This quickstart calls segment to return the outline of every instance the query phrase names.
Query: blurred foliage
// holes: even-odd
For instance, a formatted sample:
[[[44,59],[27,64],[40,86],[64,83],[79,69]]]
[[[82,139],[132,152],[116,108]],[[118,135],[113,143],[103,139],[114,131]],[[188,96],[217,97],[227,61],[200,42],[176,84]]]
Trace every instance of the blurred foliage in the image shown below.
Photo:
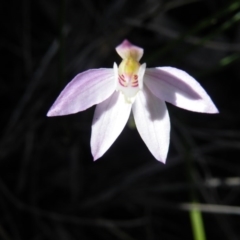
[[[240,152],[239,105],[240,101],[238,84],[240,77],[239,59],[240,49],[240,1],[221,0],[151,0],[135,1],[53,0],[43,1],[41,0],[2,1],[0,50],[1,54],[0,91],[2,106],[0,137],[0,240],[19,240],[32,239],[36,240],[111,239],[129,240],[140,239],[152,240],[157,239],[172,240],[193,238],[189,213],[197,213],[188,192],[194,191],[198,200],[198,221],[204,221],[206,239],[238,239],[240,234],[239,226],[240,163],[238,157]],[[170,151],[165,165],[156,161],[146,147],[131,122],[106,154],[99,161],[93,162],[90,150],[91,124],[94,108],[74,115],[55,118],[47,118],[46,113],[61,90],[76,74],[89,68],[112,67],[113,63],[121,61],[113,49],[126,38],[136,45],[143,47],[145,52],[142,62],[146,62],[149,67],[170,65],[184,70],[195,76],[213,99],[220,111],[219,115],[200,114],[178,109],[168,104],[172,126]],[[191,163],[191,169],[186,167],[187,158]],[[188,176],[189,170],[192,177],[190,182]]]

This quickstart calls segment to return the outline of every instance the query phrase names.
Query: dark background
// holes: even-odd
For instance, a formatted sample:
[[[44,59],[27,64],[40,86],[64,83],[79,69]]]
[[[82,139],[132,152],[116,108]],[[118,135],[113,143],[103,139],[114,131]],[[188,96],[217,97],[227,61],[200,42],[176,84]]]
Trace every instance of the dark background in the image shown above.
[[[189,213],[193,201],[199,202],[206,233],[206,239],[239,239],[240,233],[240,163],[239,159],[240,147],[239,112],[240,96],[239,92],[240,70],[240,2],[225,0],[150,0],[137,1],[115,0],[89,1],[79,0],[12,0],[0,2],[0,56],[1,60],[0,75],[1,116],[0,121],[0,240],[38,240],[113,239],[128,240],[145,239],[184,240],[193,239],[192,228]],[[93,163],[90,148],[91,123],[94,107],[74,115],[52,118],[47,118],[46,113],[64,86],[78,73],[91,68],[112,67],[115,60],[119,65],[121,61],[114,48],[125,39],[145,49],[145,53],[141,62],[146,62],[148,67],[163,66],[173,66],[184,70],[196,78],[209,94],[220,111],[218,115],[200,114],[183,110],[168,104],[171,121],[171,143],[166,165],[155,160],[143,142],[133,124],[129,122],[117,140],[102,158]]]

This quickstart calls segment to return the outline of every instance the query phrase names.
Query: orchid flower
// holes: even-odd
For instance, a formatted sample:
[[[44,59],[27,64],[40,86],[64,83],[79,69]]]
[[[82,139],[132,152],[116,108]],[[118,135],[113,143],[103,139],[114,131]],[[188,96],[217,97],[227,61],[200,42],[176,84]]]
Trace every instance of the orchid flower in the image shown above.
[[[143,49],[130,43],[129,41],[125,40],[115,49],[122,59],[122,61],[118,67],[115,62],[112,69],[104,68],[88,70],[79,74],[65,87],[48,112],[46,116],[58,116],[71,114],[79,112],[97,104],[95,111],[92,125],[91,142],[91,149],[94,160],[100,158],[110,147],[122,131],[128,120],[132,109],[135,125],[141,137],[154,157],[165,164],[169,146],[170,134],[170,122],[167,108],[165,102],[166,101],[178,107],[197,112],[206,113],[218,113],[217,109],[209,96],[196,80],[184,71],[171,67],[165,67],[147,68],[145,63],[140,65],[139,61],[143,54]]]

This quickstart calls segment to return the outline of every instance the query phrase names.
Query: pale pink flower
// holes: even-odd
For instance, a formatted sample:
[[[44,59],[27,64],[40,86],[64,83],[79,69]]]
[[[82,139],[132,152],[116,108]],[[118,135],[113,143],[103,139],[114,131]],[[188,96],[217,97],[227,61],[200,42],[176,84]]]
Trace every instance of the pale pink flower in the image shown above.
[[[139,61],[143,54],[143,49],[131,44],[129,41],[125,40],[115,49],[122,59],[122,61],[118,67],[115,62],[112,69],[103,68],[97,69],[92,69],[79,74],[65,87],[49,111],[47,116],[57,116],[77,113],[97,104],[95,111],[92,125],[91,144],[91,149],[94,160],[100,158],[110,147],[122,131],[128,120],[131,110],[132,110],[137,130],[153,156],[158,160],[164,163],[168,152],[170,133],[170,122],[167,108],[165,102],[166,101],[178,107],[197,112],[206,113],[218,113],[217,109],[209,96],[196,80],[184,71],[171,67],[165,67],[147,68],[145,63],[140,65]]]

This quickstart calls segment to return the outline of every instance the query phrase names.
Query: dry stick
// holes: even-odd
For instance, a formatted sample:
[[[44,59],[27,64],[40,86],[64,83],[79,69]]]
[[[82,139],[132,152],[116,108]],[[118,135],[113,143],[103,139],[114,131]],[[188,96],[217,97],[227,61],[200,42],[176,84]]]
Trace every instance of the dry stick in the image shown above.
[[[22,98],[17,105],[11,116],[7,127],[6,128],[6,135],[10,129],[17,123],[22,113],[24,108],[26,105],[31,99],[35,91],[39,85],[44,74],[49,64],[58,51],[59,45],[58,41],[54,40],[43,57],[38,68],[35,72]]]
[[[146,224],[147,223],[147,219],[143,217],[144,218],[139,218],[128,220],[124,220],[118,221],[100,218],[94,218],[92,219],[76,217],[77,216],[66,215],[34,207],[35,206],[30,206],[22,202],[11,193],[4,183],[0,180],[0,189],[1,191],[5,196],[18,210],[27,212],[31,214],[36,215],[40,217],[45,217],[54,221],[57,221],[69,223],[78,225],[89,226],[104,227],[108,228],[115,227],[132,228],[142,226]]]

